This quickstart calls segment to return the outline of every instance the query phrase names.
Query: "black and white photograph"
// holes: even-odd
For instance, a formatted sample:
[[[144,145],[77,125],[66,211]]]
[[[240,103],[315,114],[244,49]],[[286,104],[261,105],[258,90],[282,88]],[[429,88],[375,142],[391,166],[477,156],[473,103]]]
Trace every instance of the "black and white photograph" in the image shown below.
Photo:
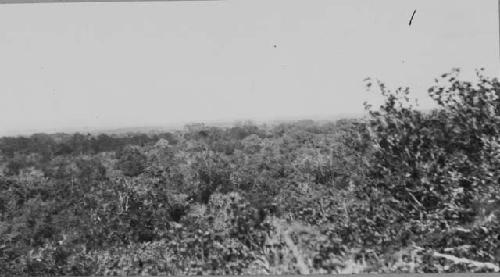
[[[417,275],[451,273],[466,276],[500,272],[500,0],[37,0],[0,0],[0,276],[225,276],[375,274]]]

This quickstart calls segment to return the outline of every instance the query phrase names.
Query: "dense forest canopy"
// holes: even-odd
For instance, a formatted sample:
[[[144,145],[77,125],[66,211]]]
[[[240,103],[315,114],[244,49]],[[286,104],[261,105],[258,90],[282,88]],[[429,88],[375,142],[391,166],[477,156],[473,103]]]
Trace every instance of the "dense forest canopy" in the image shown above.
[[[269,126],[246,123],[227,128],[191,125],[182,130],[157,134],[100,135],[74,134],[36,134],[26,137],[0,137],[0,272],[4,274],[56,275],[225,274],[392,272],[497,272],[500,259],[500,222],[497,218],[500,196],[500,83],[478,71],[478,82],[462,81],[457,69],[440,77],[428,92],[439,107],[431,112],[421,112],[411,101],[409,88],[390,90],[381,82],[368,80],[367,88],[379,90],[385,98],[384,104],[376,108],[366,105],[369,116],[362,119],[349,119],[332,122],[298,121]]]

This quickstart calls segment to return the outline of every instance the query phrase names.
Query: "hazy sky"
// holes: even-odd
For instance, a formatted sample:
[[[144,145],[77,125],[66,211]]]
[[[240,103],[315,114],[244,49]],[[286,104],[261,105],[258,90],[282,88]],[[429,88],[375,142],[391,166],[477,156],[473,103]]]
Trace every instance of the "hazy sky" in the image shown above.
[[[146,125],[160,125],[176,122],[250,118],[255,119],[296,116],[308,117],[362,112],[362,101],[375,101],[376,96],[365,92],[362,79],[370,76],[384,80],[389,86],[410,85],[424,107],[429,104],[424,97],[434,78],[453,67],[463,67],[466,71],[485,66],[493,75],[499,73],[498,0],[415,0],[281,0],[227,0],[223,1],[130,3],[87,3],[0,5],[0,135],[15,130],[51,130],[69,127],[103,128]],[[407,26],[413,9],[417,10],[412,26]]]

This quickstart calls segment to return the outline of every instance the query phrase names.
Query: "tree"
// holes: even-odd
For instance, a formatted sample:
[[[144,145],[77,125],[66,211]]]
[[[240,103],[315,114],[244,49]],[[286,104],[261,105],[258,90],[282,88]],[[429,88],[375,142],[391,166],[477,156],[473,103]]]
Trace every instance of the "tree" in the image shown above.
[[[141,153],[140,148],[136,146],[126,146],[118,155],[118,159],[117,167],[122,171],[125,176],[133,177],[137,176],[143,172],[146,166],[147,157]]]
[[[377,82],[378,87],[385,99],[385,103],[375,110],[367,106],[371,116],[367,130],[370,135],[364,142],[371,144],[373,154],[368,164],[369,183],[357,188],[360,196],[371,203],[368,218],[374,222],[378,218],[381,224],[398,224],[392,237],[396,239],[403,239],[404,231],[410,229],[416,236],[422,239],[437,225],[444,232],[454,227],[472,223],[478,212],[472,205],[475,201],[485,202],[499,198],[499,158],[498,137],[500,130],[500,85],[497,79],[489,79],[478,72],[478,82],[474,83],[459,80],[459,71],[455,70],[450,73],[444,74],[429,91],[430,95],[440,107],[428,113],[417,110],[409,101],[409,88],[399,88],[394,91],[388,90],[383,83]],[[412,220],[421,226],[404,223]],[[368,82],[368,88],[372,86],[374,82]]]

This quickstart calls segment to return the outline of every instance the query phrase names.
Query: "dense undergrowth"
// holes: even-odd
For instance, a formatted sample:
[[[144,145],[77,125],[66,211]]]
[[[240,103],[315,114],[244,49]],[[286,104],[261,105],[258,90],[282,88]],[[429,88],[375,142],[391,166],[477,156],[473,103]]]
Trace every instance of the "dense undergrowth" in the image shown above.
[[[490,79],[479,74],[476,83],[461,81],[456,70],[442,76],[428,92],[440,107],[425,114],[411,105],[408,89],[387,90],[381,82],[369,82],[367,87],[380,89],[385,98],[384,104],[375,109],[367,105],[370,116],[363,119],[326,122],[302,121],[262,127],[247,122],[230,128],[189,125],[182,131],[161,134],[97,135],[36,134],[29,137],[1,137],[0,216],[0,274],[5,275],[168,275],[397,272],[497,272],[500,258],[500,222],[497,217],[500,194],[500,85],[497,79]]]

